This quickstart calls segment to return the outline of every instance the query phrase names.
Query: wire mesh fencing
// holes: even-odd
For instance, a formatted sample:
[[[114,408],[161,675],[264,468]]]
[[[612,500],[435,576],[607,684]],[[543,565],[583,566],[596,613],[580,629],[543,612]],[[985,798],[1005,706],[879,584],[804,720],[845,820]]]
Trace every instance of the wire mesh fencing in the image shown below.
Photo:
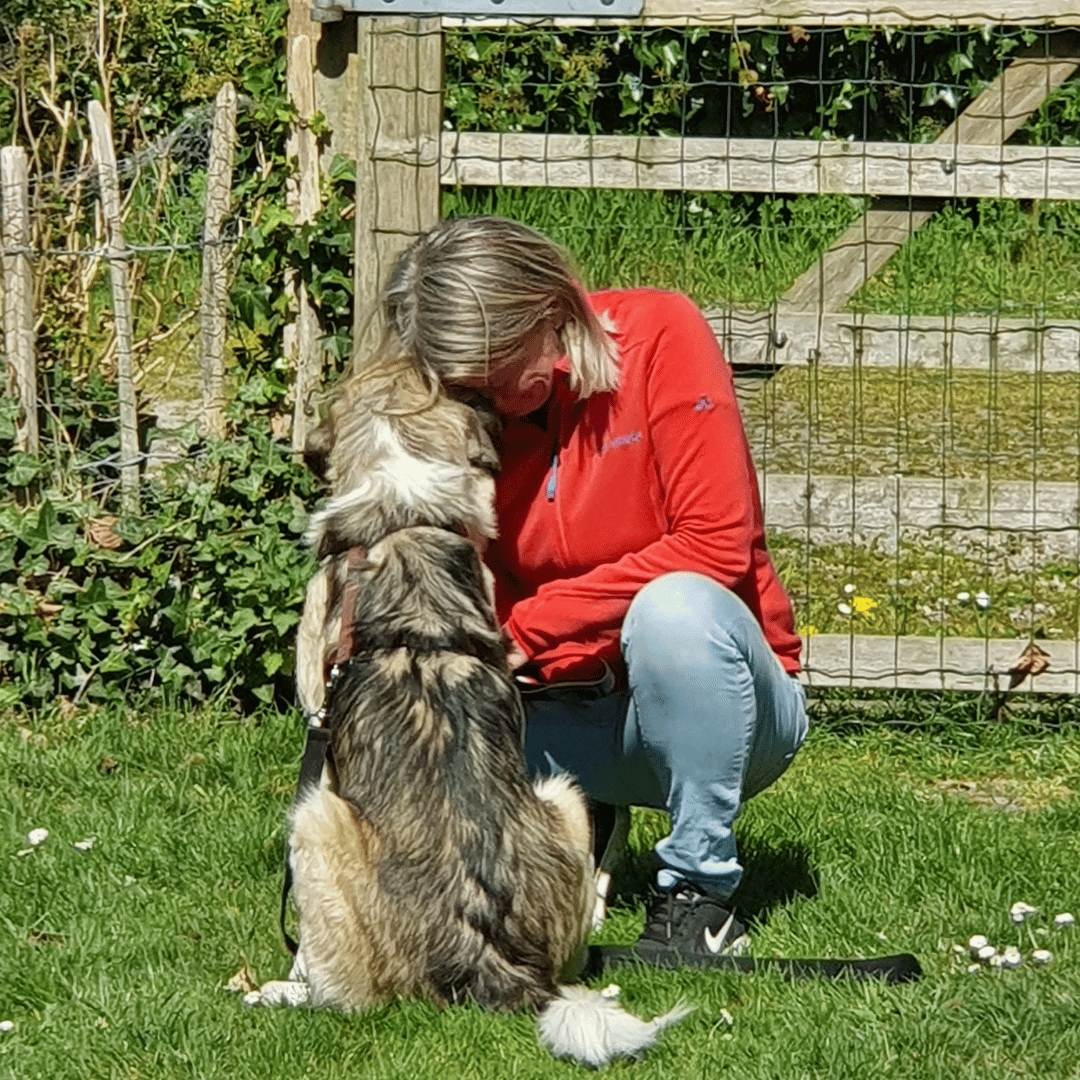
[[[976,25],[586,26],[462,25],[449,32],[441,161],[445,213],[498,212],[533,223],[575,252],[592,286],[668,286],[689,293],[706,312],[732,365],[759,474],[772,556],[795,602],[809,680],[820,685],[1077,692],[1080,603],[1080,110],[1080,11],[1054,26]]]
[[[40,407],[55,416],[61,407],[48,392],[97,379],[119,385],[121,449],[99,464],[117,467],[129,496],[138,490],[140,465],[152,464],[169,442],[148,442],[145,429],[154,421],[167,430],[194,423],[202,433],[221,433],[224,370],[231,339],[227,302],[230,254],[239,239],[240,226],[231,197],[236,92],[227,84],[214,102],[192,110],[176,128],[117,159],[108,116],[96,101],[88,104],[88,133],[71,166],[29,173],[26,152],[15,146],[4,148],[2,273],[3,349],[11,383],[18,383],[23,428],[16,445],[37,452],[36,424]]]
[[[347,36],[342,51],[311,44],[311,58],[356,53],[356,65],[338,64],[348,102],[323,110],[327,73],[311,93],[316,112],[351,118],[332,137],[354,159],[356,176],[354,274],[356,339],[395,251],[441,215],[493,212],[528,222],[567,246],[591,287],[650,286],[686,291],[708,315],[731,365],[759,475],[773,558],[794,600],[811,684],[1076,693],[1080,654],[1080,13],[1036,4],[953,17],[819,5],[821,16],[784,23],[649,11],[637,22],[362,18],[312,30]],[[228,211],[208,237],[206,213],[212,122],[210,109],[195,112],[175,133],[120,161],[124,265],[135,286],[131,338],[140,408],[153,401],[162,428],[204,422],[203,277],[208,249],[229,250],[246,225]],[[23,245],[4,242],[3,258],[32,260],[38,352],[78,373],[118,363],[120,344],[107,268],[116,261],[88,146],[71,166],[32,180],[33,234]],[[221,348],[238,348],[246,331],[233,308]]]

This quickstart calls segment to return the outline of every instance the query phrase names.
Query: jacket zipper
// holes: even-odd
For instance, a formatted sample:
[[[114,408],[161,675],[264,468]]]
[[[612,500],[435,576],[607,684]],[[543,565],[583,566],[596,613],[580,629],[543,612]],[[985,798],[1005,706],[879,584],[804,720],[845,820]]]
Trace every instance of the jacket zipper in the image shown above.
[[[546,488],[546,498],[549,503],[554,502],[557,486],[561,436],[561,417],[557,412],[555,416],[555,433],[551,465]],[[553,400],[552,408],[556,407]]]

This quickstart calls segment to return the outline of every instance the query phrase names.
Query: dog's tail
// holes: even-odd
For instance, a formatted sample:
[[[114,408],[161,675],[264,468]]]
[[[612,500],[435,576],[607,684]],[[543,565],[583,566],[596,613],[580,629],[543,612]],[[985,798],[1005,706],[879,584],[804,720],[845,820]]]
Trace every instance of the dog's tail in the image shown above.
[[[538,1034],[540,1042],[556,1057],[570,1059],[593,1068],[599,1068],[620,1057],[634,1056],[650,1048],[664,1029],[682,1019],[693,1009],[682,1003],[669,1012],[650,1021],[644,1021],[626,1012],[618,1002],[598,991],[579,985],[559,987],[557,996],[549,1000],[538,1014]]]

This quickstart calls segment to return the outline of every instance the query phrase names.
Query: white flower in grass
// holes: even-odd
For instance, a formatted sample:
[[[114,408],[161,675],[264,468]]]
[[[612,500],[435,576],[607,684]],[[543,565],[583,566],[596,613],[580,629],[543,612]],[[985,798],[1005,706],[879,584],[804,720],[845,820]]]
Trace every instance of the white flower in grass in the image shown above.
[[[856,591],[856,586],[852,583],[848,583],[844,585],[843,590],[846,595],[851,595]]]
[[[15,1023],[10,1020],[0,1021],[0,1033],[4,1033],[4,1034],[12,1032],[15,1028]]]
[[[990,595],[983,591],[976,594],[975,600],[976,606],[982,610],[985,610],[989,608],[991,601]]]
[[[845,616],[849,616],[852,614],[852,610],[850,606],[843,603],[838,603],[838,610],[841,614]]]
[[[1017,901],[1010,907],[1009,912],[1010,918],[1012,922],[1017,924],[1022,923],[1031,915],[1035,914],[1039,910],[1022,901]]]
[[[1056,915],[1053,921],[1054,926],[1058,928],[1072,927],[1075,923],[1075,918],[1071,913],[1066,912]]]
[[[31,830],[27,835],[27,842],[30,846],[35,847],[39,846],[45,842],[49,836],[49,831],[44,828],[36,828]]]
[[[96,838],[92,837],[74,843],[73,846],[77,851],[84,853],[89,851],[93,847]]]
[[[978,956],[980,950],[987,945],[987,938],[982,935],[974,935],[968,939],[968,948],[973,956]]]
[[[1032,954],[1031,959],[1033,963],[1044,965],[1049,964],[1053,958],[1052,954],[1049,950],[1043,949],[1035,949]]]
[[[957,595],[956,599],[961,603],[967,603],[970,599],[970,593],[965,591],[960,591]]]
[[[1015,946],[1010,945],[1005,948],[1002,955],[1002,966],[1006,968],[1016,968],[1022,965],[1022,956],[1019,949]]]
[[[996,948],[991,944],[986,944],[979,949],[976,954],[978,960],[985,962],[989,962],[993,965],[995,960],[998,956]]]

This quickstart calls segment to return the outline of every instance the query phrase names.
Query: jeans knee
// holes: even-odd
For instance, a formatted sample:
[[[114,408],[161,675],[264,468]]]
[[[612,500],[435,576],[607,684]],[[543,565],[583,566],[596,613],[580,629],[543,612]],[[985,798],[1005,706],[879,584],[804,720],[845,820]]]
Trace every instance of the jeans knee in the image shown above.
[[[677,638],[695,636],[705,629],[728,622],[728,612],[734,615],[739,608],[746,608],[735,594],[719,583],[699,573],[680,570],[658,577],[643,587],[631,602],[623,627],[623,642],[638,631],[673,635]]]
[[[728,589],[704,575],[692,572],[674,572],[655,579],[640,590],[630,605],[622,630],[622,648],[628,663],[654,662],[677,668],[684,662],[696,666],[701,662],[700,653],[726,634],[726,630],[744,615],[752,618],[742,601]]]

